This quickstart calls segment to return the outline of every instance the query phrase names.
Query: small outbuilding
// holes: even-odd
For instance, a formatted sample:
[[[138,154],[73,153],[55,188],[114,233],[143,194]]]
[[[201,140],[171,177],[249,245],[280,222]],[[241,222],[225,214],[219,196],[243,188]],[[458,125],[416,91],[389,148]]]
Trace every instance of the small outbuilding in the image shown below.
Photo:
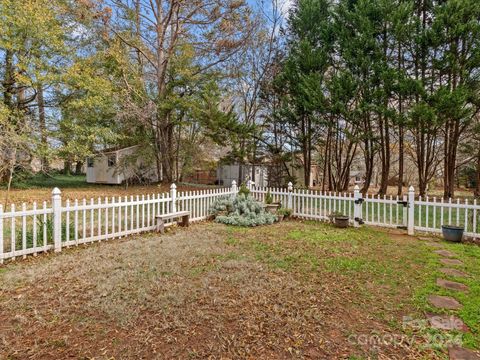
[[[217,169],[217,181],[219,185],[230,186],[233,180],[240,184],[249,180],[252,180],[256,186],[263,187],[268,186],[268,170],[267,166],[261,165],[230,164],[228,165],[219,165]],[[252,178],[252,169],[255,175]]]
[[[86,179],[87,183],[112,184],[121,184],[127,181],[136,182],[157,182],[162,180],[162,173],[158,176],[157,168],[154,160],[146,160],[149,158],[140,155],[140,145],[118,149],[108,149],[98,152],[95,156],[87,158]]]

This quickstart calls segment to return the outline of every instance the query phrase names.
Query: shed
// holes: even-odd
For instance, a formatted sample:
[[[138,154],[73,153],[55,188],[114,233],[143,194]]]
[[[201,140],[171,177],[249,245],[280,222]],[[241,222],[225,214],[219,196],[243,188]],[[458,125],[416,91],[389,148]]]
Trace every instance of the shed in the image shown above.
[[[230,185],[234,179],[238,184],[240,184],[249,180],[252,180],[256,186],[264,187],[268,185],[268,168],[263,165],[254,165],[254,178],[252,179],[252,165],[232,164],[229,165],[219,165],[217,169],[217,181],[219,185],[230,186]]]
[[[109,149],[98,152],[95,156],[87,158],[86,179],[87,183],[114,184],[121,184],[128,180],[140,180],[152,182],[157,182],[162,180],[160,170],[160,180],[157,174],[157,170],[155,162],[146,160],[145,157],[139,155],[140,146],[137,145],[119,149]]]

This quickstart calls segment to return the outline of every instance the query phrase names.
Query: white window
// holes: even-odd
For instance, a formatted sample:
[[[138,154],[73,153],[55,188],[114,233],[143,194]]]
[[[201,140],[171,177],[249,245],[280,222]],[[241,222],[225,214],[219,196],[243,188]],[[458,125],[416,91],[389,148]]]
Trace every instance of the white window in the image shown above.
[[[108,167],[114,167],[116,164],[116,155],[114,154],[110,155],[108,155]]]

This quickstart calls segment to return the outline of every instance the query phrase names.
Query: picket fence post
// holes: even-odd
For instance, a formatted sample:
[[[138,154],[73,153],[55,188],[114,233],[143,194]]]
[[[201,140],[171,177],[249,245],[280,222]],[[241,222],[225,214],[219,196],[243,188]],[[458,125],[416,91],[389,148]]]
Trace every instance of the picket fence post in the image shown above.
[[[62,232],[62,222],[61,218],[62,212],[62,207],[61,192],[59,188],[55,187],[52,191],[52,208],[53,212],[52,216],[53,230],[53,234],[54,252],[61,252],[62,244],[61,245],[62,238],[61,240]]]
[[[360,226],[360,222],[359,221],[362,217],[362,199],[362,194],[360,193],[360,189],[358,185],[355,185],[354,190],[354,227],[358,227]]]
[[[233,198],[235,198],[238,191],[237,186],[237,184],[235,180],[233,180],[231,185],[232,197]]]
[[[415,210],[414,206],[415,198],[415,191],[413,186],[410,186],[408,192],[408,224],[407,222],[408,235],[414,235],[414,218]]]
[[[288,203],[287,207],[290,209],[293,209],[293,203],[292,198],[293,186],[292,182],[288,182],[288,199]]]
[[[253,184],[252,180],[248,180],[247,183],[247,188],[250,190],[252,190]]]
[[[172,183],[170,188],[171,204],[171,211],[172,213],[176,213],[176,198],[177,192],[175,183]]]

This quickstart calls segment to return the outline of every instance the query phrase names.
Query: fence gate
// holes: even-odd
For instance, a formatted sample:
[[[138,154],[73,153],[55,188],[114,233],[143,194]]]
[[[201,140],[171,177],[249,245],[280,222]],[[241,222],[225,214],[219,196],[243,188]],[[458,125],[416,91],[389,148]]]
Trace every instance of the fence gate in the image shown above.
[[[366,195],[363,199],[361,196],[356,196],[356,201],[358,221],[361,223],[378,226],[398,228],[407,230],[413,233],[414,209],[413,203],[414,199],[414,193],[413,188],[410,188],[408,194],[401,197],[397,196]]]
[[[365,224],[398,228],[406,230],[408,225],[408,204],[407,197],[380,196],[369,195],[367,194],[365,198],[357,199],[357,207],[359,202],[361,207],[361,208],[359,217]]]

